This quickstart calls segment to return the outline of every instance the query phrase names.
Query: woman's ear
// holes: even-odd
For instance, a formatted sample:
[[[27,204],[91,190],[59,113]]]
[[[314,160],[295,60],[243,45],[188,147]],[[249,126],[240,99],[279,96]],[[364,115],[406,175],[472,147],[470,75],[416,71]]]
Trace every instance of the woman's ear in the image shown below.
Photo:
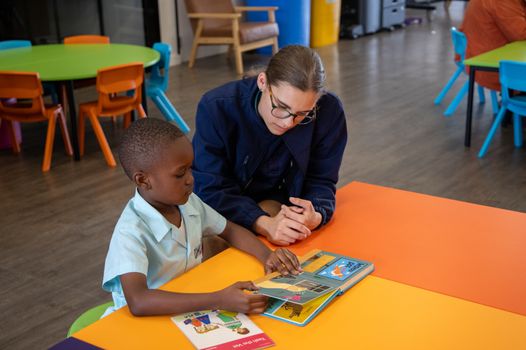
[[[142,171],[138,171],[133,174],[133,181],[135,182],[136,186],[144,190],[149,190],[151,189],[151,185],[150,180],[147,174]]]
[[[265,72],[260,72],[257,77],[257,84],[260,91],[262,91],[266,89],[267,87],[267,78]]]

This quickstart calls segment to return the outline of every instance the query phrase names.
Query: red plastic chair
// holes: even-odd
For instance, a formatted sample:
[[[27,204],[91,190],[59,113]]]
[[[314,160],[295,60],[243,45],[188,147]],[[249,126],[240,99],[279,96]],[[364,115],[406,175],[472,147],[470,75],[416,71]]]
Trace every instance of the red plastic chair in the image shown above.
[[[20,146],[15,140],[15,130],[11,123],[14,121],[23,122],[33,122],[48,121],[48,126],[42,168],[43,173],[50,170],[57,119],[59,123],[66,151],[70,157],[73,153],[62,107],[58,105],[45,106],[42,98],[43,90],[41,82],[37,73],[17,72],[12,72],[4,71],[0,73],[0,99],[16,98],[17,102],[13,103],[0,102],[0,118],[9,124],[13,152],[16,154],[20,153]]]
[[[109,44],[111,39],[107,36],[95,35],[78,35],[76,36],[69,36],[64,38],[64,44]]]
[[[85,117],[89,118],[93,129],[108,165],[112,167],[116,167],[116,162],[100,124],[98,117],[112,117],[120,115],[124,115],[124,127],[127,128],[131,122],[131,114],[134,110],[138,112],[139,117],[144,118],[146,114],[142,106],[142,92],[141,87],[144,80],[144,71],[143,64],[139,62],[105,68],[98,71],[96,87],[99,95],[98,101],[84,103],[79,105],[79,123],[78,134],[80,155],[84,155],[85,131]],[[129,96],[127,92],[133,90],[133,95]]]

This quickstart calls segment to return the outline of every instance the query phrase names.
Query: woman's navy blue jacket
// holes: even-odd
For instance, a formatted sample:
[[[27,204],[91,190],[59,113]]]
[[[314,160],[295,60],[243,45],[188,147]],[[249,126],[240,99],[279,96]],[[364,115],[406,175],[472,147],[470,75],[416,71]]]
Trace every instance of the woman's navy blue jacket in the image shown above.
[[[255,77],[231,82],[207,92],[198,104],[196,119],[196,129],[193,141],[195,156],[193,166],[193,173],[195,180],[194,190],[198,196],[228,219],[250,229],[257,218],[267,214],[259,208],[258,203],[243,192],[251,185],[252,176],[262,161],[268,157],[264,134],[269,132],[256,110],[255,105],[256,97],[259,92]],[[335,209],[335,194],[338,174],[347,140],[346,118],[340,101],[333,93],[326,93],[317,101],[318,110],[316,119],[309,124],[297,126],[281,136],[292,157],[291,167],[284,180],[288,195],[310,200],[315,208],[323,216],[322,225],[329,221]]]

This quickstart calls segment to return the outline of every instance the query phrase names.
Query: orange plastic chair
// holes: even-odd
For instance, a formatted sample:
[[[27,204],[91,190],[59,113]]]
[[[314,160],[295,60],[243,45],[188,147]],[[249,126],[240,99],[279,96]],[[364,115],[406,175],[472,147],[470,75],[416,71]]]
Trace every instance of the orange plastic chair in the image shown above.
[[[59,124],[66,151],[69,156],[72,156],[73,152],[62,107],[59,105],[53,105],[45,106],[42,97],[43,89],[38,73],[16,72],[4,71],[0,73],[0,99],[16,98],[18,102],[9,104],[0,101],[0,118],[10,125],[10,135],[13,152],[16,154],[20,153],[20,145],[16,142],[15,130],[12,124],[13,121],[24,122],[33,122],[48,121],[48,126],[42,168],[43,173],[50,170],[56,126],[57,120]]]
[[[69,36],[64,38],[64,44],[109,44],[111,39],[107,36],[95,35],[78,35],[76,36]]]
[[[69,36],[64,38],[64,45],[75,44],[110,44],[110,37],[106,36],[98,35],[78,35],[74,36]],[[82,80],[76,80],[72,83],[75,89],[82,88],[95,85],[95,79],[84,79]],[[62,85],[61,92],[61,97],[64,104],[65,111],[67,111],[67,97],[65,85]],[[116,122],[116,120],[113,121]]]
[[[112,117],[120,115],[124,115],[124,127],[126,128],[130,125],[132,113],[134,110],[138,112],[139,117],[144,118],[146,114],[142,106],[142,92],[141,87],[144,80],[144,69],[142,63],[138,62],[109,67],[102,69],[97,72],[97,81],[96,86],[99,96],[98,101],[79,104],[79,121],[78,134],[80,155],[84,155],[85,131],[85,118],[88,117],[108,165],[112,167],[116,167],[116,162],[100,124],[98,117]],[[133,95],[129,96],[131,91],[133,89]]]

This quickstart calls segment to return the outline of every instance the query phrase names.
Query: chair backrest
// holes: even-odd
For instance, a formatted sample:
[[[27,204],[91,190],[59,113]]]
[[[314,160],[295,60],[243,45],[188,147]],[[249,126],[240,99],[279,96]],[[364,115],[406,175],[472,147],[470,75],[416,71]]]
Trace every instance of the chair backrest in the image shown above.
[[[232,3],[232,0],[185,0],[186,10],[187,8],[187,13],[235,13],[235,9]],[[227,19],[207,19],[203,21],[203,30],[214,29],[220,27],[231,26],[233,20]],[[195,34],[197,24],[197,20],[191,19],[192,28]]]
[[[25,40],[8,40],[6,41],[1,41],[0,44],[0,50],[4,50],[9,49],[27,47],[31,47],[32,45],[31,41]]]
[[[467,38],[465,34],[459,31],[454,27],[451,28],[451,33],[452,39],[455,55],[455,63],[460,66],[463,66],[463,63],[465,59],[465,57],[467,46]]]
[[[114,115],[122,114],[137,107],[142,101],[142,92],[141,88],[144,78],[144,70],[143,63],[139,62],[133,62],[135,63],[123,64],[102,69],[97,72],[97,80],[96,87],[99,94],[98,105],[98,110],[99,114]],[[132,90],[134,90],[131,96],[126,93]]]
[[[69,36],[64,38],[64,44],[109,44],[111,39],[107,36],[95,35],[78,35],[76,36]]]
[[[517,62],[513,61],[508,61],[504,60],[499,62],[499,76],[502,89],[502,95],[503,101],[509,100],[509,89],[518,91],[522,92],[526,92],[526,63]]]
[[[43,90],[41,82],[37,73],[23,72],[1,71],[0,74],[0,114],[13,115],[17,116],[44,115],[44,105],[42,97]],[[12,99],[17,98],[17,103],[6,103],[1,99]],[[26,102],[28,99],[30,103]]]
[[[169,73],[171,54],[172,49],[170,44],[159,42],[158,43],[154,43],[153,48],[160,53],[160,60],[151,68],[150,81],[151,81],[161,88],[163,92],[166,92],[168,84]]]

